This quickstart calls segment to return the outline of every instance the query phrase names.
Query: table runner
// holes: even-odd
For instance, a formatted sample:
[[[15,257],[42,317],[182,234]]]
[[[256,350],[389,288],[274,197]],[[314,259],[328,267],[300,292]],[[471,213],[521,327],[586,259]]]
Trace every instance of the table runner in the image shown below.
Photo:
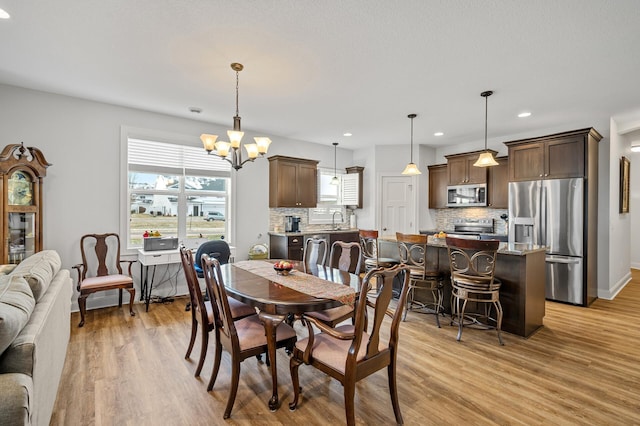
[[[273,263],[261,260],[249,260],[232,263],[232,265],[248,271],[252,273],[297,291],[314,297],[328,299],[336,300],[346,305],[353,306],[355,301],[355,292],[350,286],[342,284],[338,284],[300,271],[294,270],[287,276],[277,274],[273,267]]]

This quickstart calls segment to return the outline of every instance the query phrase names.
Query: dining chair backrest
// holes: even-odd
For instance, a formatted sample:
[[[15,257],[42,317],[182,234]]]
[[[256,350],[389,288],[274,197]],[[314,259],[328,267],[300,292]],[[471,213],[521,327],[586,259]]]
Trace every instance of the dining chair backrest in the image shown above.
[[[216,259],[204,254],[202,260],[202,264],[206,286],[211,298],[213,311],[216,325],[219,336],[223,337],[233,345],[237,344],[237,335],[229,303],[223,281],[219,261]]]
[[[383,334],[389,336],[389,348],[395,348],[398,341],[399,326],[407,295],[409,275],[407,265],[397,265],[391,268],[379,268],[369,271],[365,276],[360,298],[356,308],[355,332],[356,337],[348,354],[347,367],[349,366],[349,357],[354,363],[361,345],[365,343],[367,347],[365,360],[372,358],[380,352],[381,329],[387,327]],[[398,277],[402,285],[395,310],[389,309],[394,293],[394,283]],[[361,297],[368,293],[374,283],[377,287],[376,297]],[[391,317],[391,322],[382,322],[386,317]],[[362,342],[362,338],[368,334],[368,341]],[[372,308],[372,313],[367,312],[367,307]],[[381,347],[388,347],[384,343]]]
[[[118,233],[107,233],[103,234],[91,234],[83,235],[80,242],[83,268],[79,279],[83,280],[89,277],[98,277],[123,273],[120,258],[120,241]]]
[[[303,257],[304,272],[308,272],[314,269],[316,264],[325,265],[328,252],[328,247],[326,239],[314,238],[308,238],[305,242]]]
[[[204,299],[196,273],[194,260],[192,251],[182,246],[180,249],[181,260],[189,293],[191,305],[194,314],[199,313],[201,317],[202,324],[207,324],[208,321],[206,307],[205,309]]]
[[[336,241],[332,244],[329,259],[329,266],[337,269],[358,275],[360,273],[362,256],[362,251],[359,242],[352,242]]]

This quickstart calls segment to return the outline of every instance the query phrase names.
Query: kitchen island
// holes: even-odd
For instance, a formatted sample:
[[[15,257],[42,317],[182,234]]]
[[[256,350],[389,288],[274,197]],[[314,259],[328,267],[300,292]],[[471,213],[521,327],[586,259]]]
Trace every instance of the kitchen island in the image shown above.
[[[545,257],[545,247],[526,244],[510,244],[504,241],[500,246],[496,263],[495,276],[501,280],[500,299],[504,312],[502,326],[503,331],[524,337],[528,337],[542,326],[545,313],[545,286],[546,280]],[[447,276],[445,284],[444,301],[445,311],[451,313],[450,306],[451,285],[449,280],[450,270],[447,248],[445,240],[429,236],[428,260],[430,264],[437,265],[438,270]],[[394,239],[384,238],[380,240],[380,256],[399,258],[397,245]],[[418,300],[421,295],[417,294]]]

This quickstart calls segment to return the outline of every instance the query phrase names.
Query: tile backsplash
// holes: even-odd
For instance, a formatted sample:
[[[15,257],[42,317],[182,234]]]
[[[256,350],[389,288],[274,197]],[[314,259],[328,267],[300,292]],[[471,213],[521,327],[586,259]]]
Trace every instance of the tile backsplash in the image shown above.
[[[303,208],[270,208],[269,221],[269,230],[276,232],[284,232],[285,216],[295,216],[300,217],[300,231],[303,232],[309,231],[314,232],[326,230],[331,228],[331,223],[325,224],[309,224],[309,209]],[[350,227],[350,218],[352,214],[354,214],[353,210],[347,208],[343,222],[337,222],[336,225],[343,229]]]
[[[455,208],[433,209],[436,230],[453,230],[452,219],[463,218],[471,218],[475,219],[486,218],[494,219],[494,233],[499,234],[507,234],[507,222],[499,217],[503,214],[508,214],[508,209],[502,209],[480,208],[467,207],[465,208]]]

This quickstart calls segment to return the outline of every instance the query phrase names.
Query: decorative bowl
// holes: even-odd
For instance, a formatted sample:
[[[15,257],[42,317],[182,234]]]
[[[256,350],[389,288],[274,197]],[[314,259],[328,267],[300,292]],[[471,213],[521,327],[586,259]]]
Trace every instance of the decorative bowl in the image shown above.
[[[275,270],[277,274],[285,276],[289,275],[293,268],[292,267],[288,268],[283,268],[275,267],[274,265],[274,270]]]

